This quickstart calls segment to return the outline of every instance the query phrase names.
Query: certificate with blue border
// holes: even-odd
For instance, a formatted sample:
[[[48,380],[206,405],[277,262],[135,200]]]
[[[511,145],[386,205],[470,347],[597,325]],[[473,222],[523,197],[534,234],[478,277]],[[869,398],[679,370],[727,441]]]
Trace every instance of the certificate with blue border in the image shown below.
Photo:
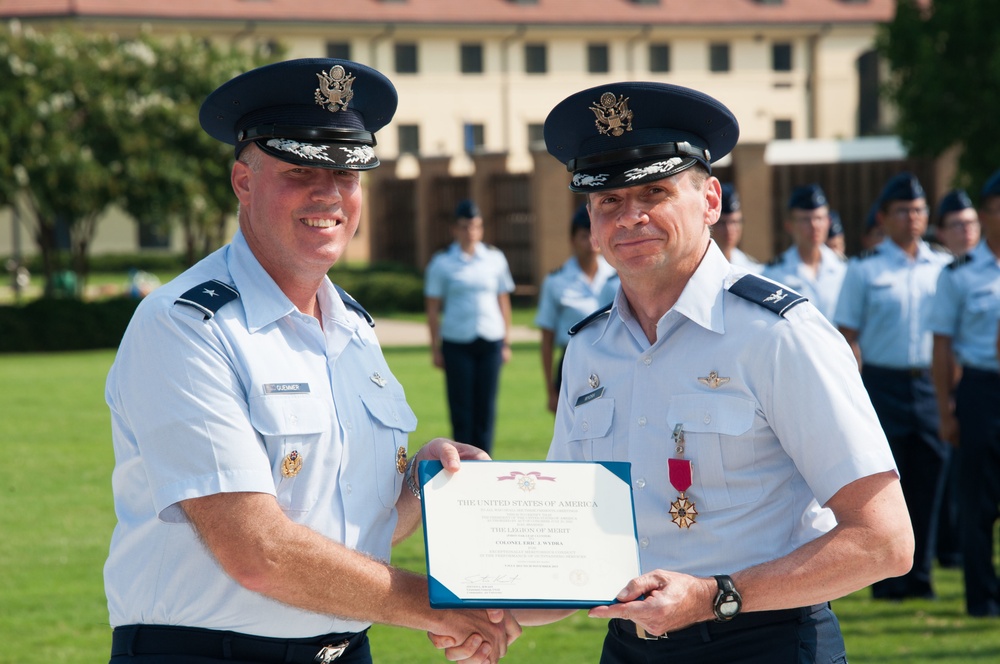
[[[438,461],[421,461],[419,467],[430,603],[433,608],[584,608],[613,603],[618,592],[640,572],[629,464],[624,462],[471,461],[463,461],[458,473],[447,472]]]

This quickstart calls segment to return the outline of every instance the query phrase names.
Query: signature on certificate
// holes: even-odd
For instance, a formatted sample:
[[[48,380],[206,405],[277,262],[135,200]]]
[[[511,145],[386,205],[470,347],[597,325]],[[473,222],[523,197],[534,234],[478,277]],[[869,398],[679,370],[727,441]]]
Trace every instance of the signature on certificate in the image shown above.
[[[482,584],[503,585],[515,583],[519,579],[519,575],[503,574],[476,574],[465,577],[464,581],[468,584]]]

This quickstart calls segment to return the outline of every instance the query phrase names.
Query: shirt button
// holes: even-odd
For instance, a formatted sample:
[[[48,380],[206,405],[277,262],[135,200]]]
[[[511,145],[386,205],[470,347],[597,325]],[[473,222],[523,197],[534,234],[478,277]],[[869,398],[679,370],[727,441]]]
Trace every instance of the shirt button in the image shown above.
[[[589,422],[585,422],[587,421],[583,422],[582,427],[581,427],[583,431],[589,431],[590,425],[589,427]]]
[[[351,494],[352,492],[352,487],[350,483],[346,484],[346,492],[347,494]]]
[[[646,416],[642,416],[638,418],[638,424],[641,428],[642,427],[646,426],[647,422]]]
[[[712,419],[710,414],[706,413],[703,419],[704,424],[708,424],[710,423]]]
[[[638,489],[642,489],[646,486],[646,482],[644,478],[638,478],[635,483]]]
[[[645,356],[642,361],[645,365],[649,366],[652,362],[652,358],[648,356]]]
[[[649,539],[646,537],[641,537],[639,541],[640,547],[644,549],[648,547],[649,545]]]
[[[298,419],[297,415],[292,415],[288,418],[291,424],[296,424],[298,423]]]

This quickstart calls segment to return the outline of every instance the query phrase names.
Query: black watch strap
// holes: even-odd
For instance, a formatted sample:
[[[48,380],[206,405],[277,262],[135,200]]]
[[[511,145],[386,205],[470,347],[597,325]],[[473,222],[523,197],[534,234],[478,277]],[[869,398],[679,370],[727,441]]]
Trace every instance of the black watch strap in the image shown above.
[[[714,577],[717,583],[718,589],[713,608],[717,621],[723,622],[731,620],[741,611],[742,605],[742,598],[740,594],[737,590],[731,577],[727,575],[715,575]]]

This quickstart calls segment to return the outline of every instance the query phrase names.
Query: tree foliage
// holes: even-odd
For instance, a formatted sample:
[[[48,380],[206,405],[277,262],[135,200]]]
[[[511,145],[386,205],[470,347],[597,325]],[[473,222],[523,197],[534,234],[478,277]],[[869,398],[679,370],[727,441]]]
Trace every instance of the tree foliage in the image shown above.
[[[898,109],[897,131],[914,155],[936,157],[954,146],[960,149],[956,186],[967,187],[973,193],[1000,165],[1000,136],[994,114],[1000,106],[1000,24],[995,0],[898,0],[895,18],[879,31],[878,48],[890,65],[892,75],[885,92]]]
[[[71,267],[84,278],[97,221],[110,204],[117,203],[139,221],[165,229],[179,222],[184,228],[191,259],[209,249],[207,238],[236,207],[227,182],[232,150],[207,136],[200,128],[197,112],[204,97],[224,80],[267,60],[267,54],[232,45],[222,47],[190,38],[158,40],[147,34],[125,38],[112,34],[85,34],[62,30],[43,33],[13,23],[0,30],[0,125],[7,129],[0,133],[0,205],[22,201],[30,213],[30,222],[48,284],[56,271]],[[64,265],[57,238],[59,228],[68,228],[71,265]]]

